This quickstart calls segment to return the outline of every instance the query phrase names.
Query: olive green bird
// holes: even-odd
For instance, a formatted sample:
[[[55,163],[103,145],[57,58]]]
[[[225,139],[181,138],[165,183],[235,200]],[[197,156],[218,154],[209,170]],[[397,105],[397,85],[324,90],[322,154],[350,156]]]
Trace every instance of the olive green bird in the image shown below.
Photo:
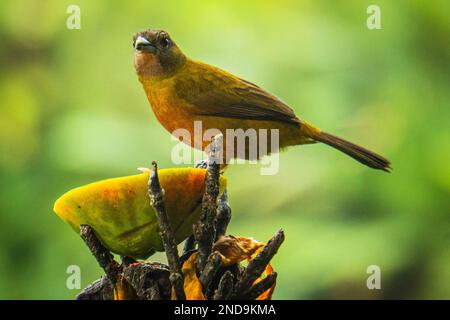
[[[194,135],[194,121],[201,121],[203,132],[209,129],[217,129],[224,134],[227,129],[237,130],[260,129],[279,129],[279,148],[321,142],[342,152],[369,167],[386,171],[390,171],[390,162],[385,158],[370,150],[324,131],[299,118],[287,104],[257,85],[214,66],[190,59],[179,48],[166,31],[149,29],[135,34],[133,39],[134,61],[136,72],[158,121],[171,133],[180,128],[188,130],[193,139],[183,139],[184,142],[195,148],[205,150],[210,142]],[[225,161],[239,156],[235,154],[226,154]],[[224,135],[224,145],[230,144]],[[245,153],[245,158],[249,157],[248,149]]]

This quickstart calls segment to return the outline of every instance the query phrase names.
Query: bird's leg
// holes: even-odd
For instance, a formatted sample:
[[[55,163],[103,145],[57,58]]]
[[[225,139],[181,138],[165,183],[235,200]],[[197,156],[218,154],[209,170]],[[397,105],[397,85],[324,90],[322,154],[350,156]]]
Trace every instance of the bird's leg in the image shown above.
[[[216,218],[215,222],[216,224],[216,242],[220,236],[224,236],[226,233],[227,227],[231,219],[231,209],[229,204],[228,201],[227,189],[225,189],[222,194],[218,201]]]
[[[208,164],[208,160],[207,159],[203,159],[205,160],[202,160],[198,162],[195,164],[195,168],[207,169]]]
[[[200,161],[195,164],[195,168],[206,169],[207,169],[208,165],[208,160],[205,159]],[[224,163],[220,164],[220,173],[223,174],[228,165],[228,163]]]

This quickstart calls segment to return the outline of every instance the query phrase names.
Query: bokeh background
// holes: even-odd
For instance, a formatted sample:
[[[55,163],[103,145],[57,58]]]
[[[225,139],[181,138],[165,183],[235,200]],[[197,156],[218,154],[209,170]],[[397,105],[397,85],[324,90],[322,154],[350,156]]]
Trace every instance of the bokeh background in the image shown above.
[[[450,165],[450,89],[450,7],[448,1],[239,1],[38,1],[0,1],[0,299],[73,299],[78,291],[66,289],[66,270],[69,265],[80,265],[83,288],[103,273],[78,236],[52,212],[53,201],[66,190],[100,179],[137,173],[136,168],[158,159],[160,167],[171,167],[170,150],[175,145],[170,136],[155,120],[133,68],[132,33],[149,27],[166,29],[187,55],[221,67],[260,85],[288,102],[299,115],[320,127],[376,150],[393,161],[394,173],[388,174],[369,170],[330,148],[320,145],[291,148],[280,155],[280,173],[272,176],[260,176],[259,165],[233,166],[227,173],[233,217],[229,232],[265,241],[279,228],[285,228],[286,242],[272,263],[279,273],[275,299],[352,298],[371,299],[450,298]],[[382,30],[367,30],[367,6],[374,3],[381,7]],[[382,272],[382,290],[367,290],[368,265],[379,265]],[[66,29],[67,8],[72,3],[81,7],[81,30]],[[151,259],[164,261],[160,253]]]

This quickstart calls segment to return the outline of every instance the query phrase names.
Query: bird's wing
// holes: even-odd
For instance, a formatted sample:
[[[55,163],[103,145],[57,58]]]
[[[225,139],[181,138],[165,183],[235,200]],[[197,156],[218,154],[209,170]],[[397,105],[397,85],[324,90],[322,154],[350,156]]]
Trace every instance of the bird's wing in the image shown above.
[[[201,65],[194,73],[186,74],[178,79],[175,85],[177,97],[188,104],[193,114],[201,116],[211,116],[231,118],[261,120],[268,120],[298,125],[300,121],[296,116],[293,110],[282,101],[251,82],[246,81],[215,67],[206,65]]]

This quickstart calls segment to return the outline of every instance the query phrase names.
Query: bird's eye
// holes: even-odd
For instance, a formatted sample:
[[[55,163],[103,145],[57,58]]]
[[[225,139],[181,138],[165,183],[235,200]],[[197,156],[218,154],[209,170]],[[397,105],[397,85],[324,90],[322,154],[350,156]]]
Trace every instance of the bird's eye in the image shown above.
[[[166,38],[167,37],[163,37],[160,39],[160,43],[162,47],[169,47],[171,43],[170,39]]]

